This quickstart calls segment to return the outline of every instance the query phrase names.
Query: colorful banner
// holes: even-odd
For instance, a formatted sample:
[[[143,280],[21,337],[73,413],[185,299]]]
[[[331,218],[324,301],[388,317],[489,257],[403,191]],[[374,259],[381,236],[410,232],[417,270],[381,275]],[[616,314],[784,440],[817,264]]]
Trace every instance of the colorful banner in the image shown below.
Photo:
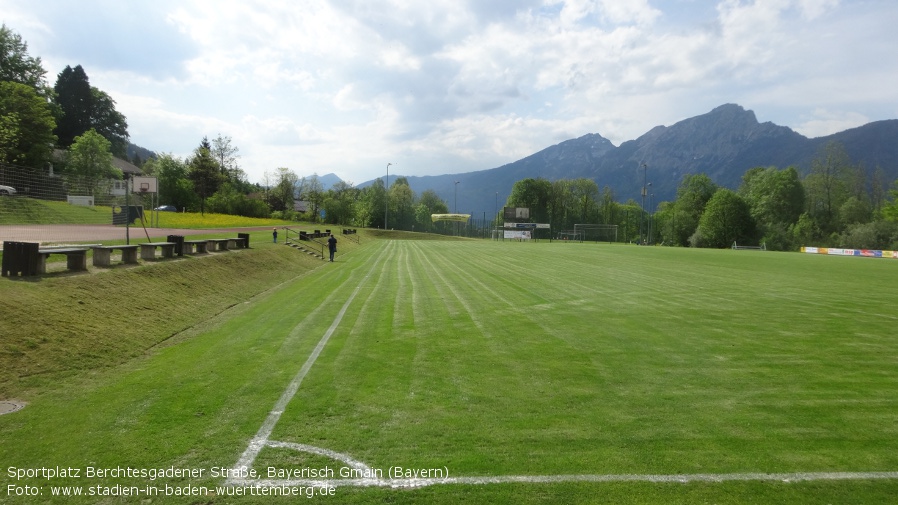
[[[800,252],[811,254],[817,254],[841,256],[851,256],[898,259],[898,251],[889,251],[862,249],[823,248],[811,247],[802,247]]]
[[[504,238],[512,240],[531,240],[532,236],[530,231],[505,230],[504,231]]]

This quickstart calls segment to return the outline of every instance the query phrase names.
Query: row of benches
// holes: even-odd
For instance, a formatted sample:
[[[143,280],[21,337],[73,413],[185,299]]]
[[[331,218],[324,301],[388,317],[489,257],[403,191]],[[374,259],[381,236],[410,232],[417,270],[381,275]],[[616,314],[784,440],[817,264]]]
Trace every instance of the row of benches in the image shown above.
[[[144,243],[133,245],[97,245],[73,247],[51,247],[41,248],[38,243],[16,242],[4,242],[4,250],[1,276],[35,275],[46,274],[46,262],[51,254],[62,254],[66,256],[66,265],[68,270],[77,271],[87,270],[87,251],[93,251],[93,266],[106,267],[111,265],[111,252],[121,250],[123,264],[138,264],[138,249],[142,260],[156,260],[156,250],[160,249],[162,258],[172,258],[177,254],[203,254],[214,251],[226,251],[230,249],[245,248],[249,247],[249,236],[241,233],[241,237],[218,239],[186,240],[171,242]]]
[[[326,229],[323,233],[321,230],[314,230],[313,232],[299,231],[299,238],[302,240],[308,240],[318,238],[325,238],[330,236],[332,232],[330,229]],[[345,235],[358,233],[355,229],[343,229],[341,233]]]

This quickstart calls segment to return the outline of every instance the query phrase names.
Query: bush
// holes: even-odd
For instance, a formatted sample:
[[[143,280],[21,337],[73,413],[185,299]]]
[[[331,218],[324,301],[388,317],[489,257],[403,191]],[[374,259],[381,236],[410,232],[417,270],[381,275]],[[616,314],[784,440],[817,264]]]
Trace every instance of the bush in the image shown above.
[[[252,199],[243,194],[238,192],[229,184],[224,184],[220,190],[207,200],[206,205],[209,212],[260,218],[270,218],[271,212],[267,204],[259,199]]]
[[[894,249],[898,242],[898,223],[886,221],[876,221],[871,223],[859,224],[848,227],[838,238],[838,247],[858,249]]]

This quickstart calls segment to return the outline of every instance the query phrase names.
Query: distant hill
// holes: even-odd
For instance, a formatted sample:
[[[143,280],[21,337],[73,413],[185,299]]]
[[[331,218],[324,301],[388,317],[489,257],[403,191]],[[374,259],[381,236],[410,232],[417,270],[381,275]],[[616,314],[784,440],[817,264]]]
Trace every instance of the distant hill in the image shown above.
[[[338,176],[332,173],[330,173],[322,176],[318,176],[318,179],[322,186],[325,191],[329,190],[337,183],[342,181]]]
[[[611,142],[597,134],[590,134],[555,145],[507,165],[483,171],[435,176],[407,176],[411,188],[417,193],[431,188],[455,211],[457,181],[457,207],[459,212],[492,215],[495,208],[503,205],[515,182],[521,179],[542,177],[551,180],[586,177],[596,181],[600,189],[607,186],[613,191],[616,201],[639,200],[644,177],[651,183],[656,202],[674,200],[678,186],[685,174],[705,173],[721,186],[737,189],[745,171],[758,166],[797,167],[801,173],[807,173],[814,158],[828,141],[841,141],[854,163],[860,163],[870,171],[881,166],[890,181],[898,179],[898,120],[879,121],[824,137],[809,139],[788,128],[768,122],[759,123],[754,113],[733,103],[717,107],[708,113],[681,121],[671,126],[657,126],[638,138],[615,147]]]
[[[130,142],[127,147],[127,153],[128,161],[134,162],[136,155],[142,163],[151,158],[155,159],[158,155],[156,153],[148,149],[136,145]]]

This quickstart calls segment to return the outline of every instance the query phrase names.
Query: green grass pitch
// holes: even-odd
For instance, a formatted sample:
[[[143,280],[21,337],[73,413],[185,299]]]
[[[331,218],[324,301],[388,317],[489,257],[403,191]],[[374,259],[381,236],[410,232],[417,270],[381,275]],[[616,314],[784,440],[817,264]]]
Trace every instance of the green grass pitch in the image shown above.
[[[116,503],[151,499],[151,503],[287,503],[289,499],[266,496],[232,497],[218,489],[249,449],[258,479],[299,486],[307,483],[284,475],[313,470],[333,481],[332,495],[315,497],[329,503],[884,503],[898,495],[898,312],[895,308],[898,262],[880,259],[829,257],[785,253],[649,248],[587,244],[417,241],[376,241],[227,312],[142,359],[77,381],[40,397],[20,413],[0,417],[1,502]],[[342,457],[357,463],[354,484],[363,484],[358,467],[386,480],[396,468],[437,478],[415,486],[347,485],[340,474],[353,466]],[[67,498],[51,496],[51,485],[98,489],[137,487],[137,497]],[[9,470],[68,467],[82,470],[78,477],[14,477]],[[113,469],[193,469],[201,475],[123,476]],[[164,488],[204,488],[201,497],[164,496]],[[262,430],[270,445],[247,449]],[[41,496],[15,494],[31,485]],[[87,467],[109,474],[86,478]]]

